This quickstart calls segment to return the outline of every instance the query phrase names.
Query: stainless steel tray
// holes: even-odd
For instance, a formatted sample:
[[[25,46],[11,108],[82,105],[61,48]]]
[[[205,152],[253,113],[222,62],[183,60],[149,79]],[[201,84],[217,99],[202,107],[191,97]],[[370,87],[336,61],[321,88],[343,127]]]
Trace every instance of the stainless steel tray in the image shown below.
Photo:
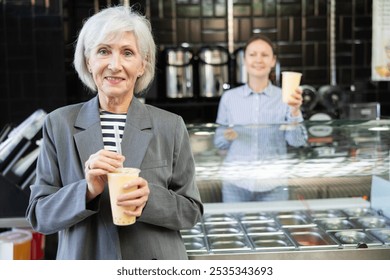
[[[242,222],[242,224],[247,234],[261,233],[265,233],[276,232],[280,230],[280,227],[276,222],[272,221],[261,221],[259,222]]]
[[[388,245],[390,245],[390,229],[373,229],[375,230],[370,230],[369,232],[380,240],[384,243]]]
[[[186,236],[184,237],[183,238],[184,244],[188,253],[207,253],[208,251],[206,244],[206,242],[203,236],[200,237]]]
[[[375,228],[389,228],[390,226],[388,220],[383,217],[377,216],[365,216],[367,217],[356,218],[358,219],[354,219],[352,220],[357,222],[355,223],[359,225],[364,229]]]
[[[382,242],[367,232],[360,230],[347,230],[343,231],[339,231],[330,233],[338,240],[343,247],[353,247],[357,248],[358,246],[366,244],[368,246],[382,246],[383,244]]]
[[[212,236],[208,237],[209,247],[211,252],[217,252],[236,251],[234,252],[241,251],[249,251],[253,250],[251,245],[248,241],[245,235],[228,235],[230,236],[222,235],[218,235],[216,236]]]
[[[308,215],[312,217],[314,219],[319,219],[338,218],[346,218],[347,216],[343,211],[335,209],[330,209],[328,210],[320,210],[312,211],[308,212]]]
[[[279,214],[276,216],[276,220],[280,223],[283,228],[300,227],[304,226],[305,227],[308,225],[314,225],[311,220],[306,215],[302,214]]]
[[[343,218],[326,218],[328,219],[315,220],[315,223],[320,227],[326,231],[343,230],[356,228],[356,225],[350,220]]]
[[[369,216],[373,216],[377,215],[376,211],[370,208],[351,208],[349,209],[345,209],[343,210],[347,215],[349,218],[364,217]]]
[[[238,254],[252,258],[264,252],[269,253],[277,253],[280,258],[289,258],[284,254],[296,252],[301,256],[301,252],[307,252],[318,258],[318,252],[334,257],[336,254],[354,257],[359,253],[359,246],[366,247],[365,252],[383,257],[389,255],[390,235],[389,218],[380,215],[375,211],[369,208],[351,208],[349,209],[333,209],[309,211],[305,210],[299,211],[253,211],[245,213],[239,212],[205,214],[201,222],[196,225],[191,229],[181,231],[186,248],[189,256],[196,256],[197,259],[213,255],[226,256]],[[379,251],[371,251],[372,247]]]
[[[288,230],[293,240],[297,243],[297,247],[300,249],[319,249],[334,248],[338,248],[339,244],[328,234],[320,229],[316,227],[308,227],[304,228],[292,228]]]
[[[208,222],[204,224],[206,233],[208,235],[231,235],[242,234],[244,233],[242,228],[239,223],[210,223]]]
[[[248,235],[256,251],[257,250],[262,250],[260,251],[269,250],[292,250],[296,249],[296,247],[289,237],[283,231],[279,231],[279,232],[260,234],[250,234]]]

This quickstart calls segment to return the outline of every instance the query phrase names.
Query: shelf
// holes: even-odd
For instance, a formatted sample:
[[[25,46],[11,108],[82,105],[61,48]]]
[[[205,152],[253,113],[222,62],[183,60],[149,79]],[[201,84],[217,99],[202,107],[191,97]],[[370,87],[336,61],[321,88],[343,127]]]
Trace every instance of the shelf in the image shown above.
[[[30,225],[26,219],[27,218],[21,217],[13,217],[11,218],[0,218],[0,229],[3,228],[16,228],[14,227],[21,228],[29,228],[30,226]]]

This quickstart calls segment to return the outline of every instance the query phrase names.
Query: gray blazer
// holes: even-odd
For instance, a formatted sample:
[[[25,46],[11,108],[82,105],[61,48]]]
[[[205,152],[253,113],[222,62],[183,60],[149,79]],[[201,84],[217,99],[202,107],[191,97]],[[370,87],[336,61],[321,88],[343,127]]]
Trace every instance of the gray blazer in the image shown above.
[[[124,166],[141,168],[141,176],[148,181],[150,190],[149,199],[141,215],[133,226],[117,226],[113,225],[107,186],[101,195],[87,204],[85,199],[87,188],[84,171],[84,163],[90,155],[103,148],[98,99],[96,97],[87,102],[59,108],[48,115],[42,130],[43,140],[37,164],[36,182],[31,186],[30,202],[26,214],[33,229],[44,234],[60,233],[56,259],[186,259],[187,255],[179,230],[193,227],[200,219],[203,212],[203,208],[195,181],[195,166],[190,146],[188,134],[182,118],[176,115],[142,103],[134,97],[129,108],[122,144],[122,151],[126,158]]]

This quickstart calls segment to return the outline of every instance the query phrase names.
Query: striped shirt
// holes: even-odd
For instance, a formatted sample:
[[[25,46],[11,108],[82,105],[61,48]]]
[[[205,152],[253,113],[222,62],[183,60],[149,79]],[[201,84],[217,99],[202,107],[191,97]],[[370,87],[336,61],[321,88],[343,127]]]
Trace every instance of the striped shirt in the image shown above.
[[[116,147],[115,128],[114,126],[117,125],[118,127],[120,142],[121,142],[123,135],[127,114],[118,114],[112,113],[105,111],[101,111],[100,114],[100,119],[102,131],[104,147],[104,149],[112,151],[118,152]]]

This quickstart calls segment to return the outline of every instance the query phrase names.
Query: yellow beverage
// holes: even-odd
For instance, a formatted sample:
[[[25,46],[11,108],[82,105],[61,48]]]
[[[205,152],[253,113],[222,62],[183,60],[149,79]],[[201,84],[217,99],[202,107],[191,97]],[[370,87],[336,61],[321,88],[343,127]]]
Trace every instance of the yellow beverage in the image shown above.
[[[139,176],[140,169],[134,168],[120,168],[112,173],[108,173],[108,183],[112,213],[113,217],[113,221],[115,225],[129,225],[135,223],[136,217],[127,215],[123,212],[126,210],[134,210],[134,207],[128,207],[118,206],[116,203],[118,195],[136,190],[138,187],[134,187],[127,189],[123,188],[126,183],[133,180]]]

